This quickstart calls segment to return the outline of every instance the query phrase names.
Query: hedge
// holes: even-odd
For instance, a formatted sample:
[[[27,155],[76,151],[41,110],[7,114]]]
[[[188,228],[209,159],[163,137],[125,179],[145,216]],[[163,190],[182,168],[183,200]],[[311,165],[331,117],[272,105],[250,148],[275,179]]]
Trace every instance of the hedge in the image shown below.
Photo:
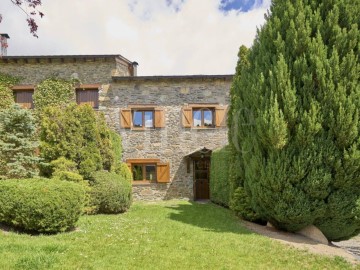
[[[124,212],[130,207],[132,200],[132,190],[131,181],[128,180],[124,174],[117,174],[112,172],[102,171],[98,171],[93,174],[93,180],[89,183],[91,183],[91,189],[90,193],[91,195],[92,205],[96,207],[94,213],[114,214]]]
[[[85,196],[85,191],[81,185],[69,182],[63,181],[44,179],[13,179],[0,181],[0,222],[24,231],[47,233],[54,233],[66,231],[74,227],[82,212]]]
[[[230,155],[231,153],[228,145],[224,147],[213,151],[211,158],[210,193],[210,197],[213,202],[226,206],[229,206],[230,191],[229,178],[229,167]]]

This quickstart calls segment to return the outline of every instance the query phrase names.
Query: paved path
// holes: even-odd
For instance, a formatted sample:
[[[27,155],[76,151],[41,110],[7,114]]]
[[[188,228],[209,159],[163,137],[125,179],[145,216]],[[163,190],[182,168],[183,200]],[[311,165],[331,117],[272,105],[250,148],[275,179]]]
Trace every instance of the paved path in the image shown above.
[[[360,261],[360,236],[357,236],[353,238],[346,241],[337,242],[333,242],[333,244],[346,250],[351,253]]]
[[[350,262],[354,264],[359,264],[360,260],[359,256],[356,256],[349,252],[350,248],[351,246],[354,251],[357,247],[360,248],[360,238],[354,239],[349,243],[347,249],[345,246],[347,241],[338,242],[329,245],[325,245],[314,241],[304,236],[298,234],[281,231],[271,227],[263,226],[251,222],[245,221],[241,222],[249,229],[255,232],[285,244],[290,245],[299,249],[304,249],[314,253],[333,257],[334,256],[340,256],[344,258]],[[360,251],[360,249],[356,250]]]

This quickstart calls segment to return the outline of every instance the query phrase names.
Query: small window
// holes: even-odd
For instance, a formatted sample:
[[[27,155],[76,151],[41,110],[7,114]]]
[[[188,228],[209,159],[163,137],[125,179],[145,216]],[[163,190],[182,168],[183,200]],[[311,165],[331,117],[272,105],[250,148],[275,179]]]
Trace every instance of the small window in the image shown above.
[[[182,116],[181,120],[184,128],[215,128],[226,127],[226,116],[227,106],[214,104],[191,104],[189,105],[183,106],[182,111]]]
[[[194,108],[192,112],[193,112],[193,127],[201,127],[205,128],[214,127],[214,109],[204,108],[198,108],[200,109]]]
[[[155,181],[157,180],[156,169],[156,164],[132,164],[132,168],[133,178],[134,181]]]
[[[150,110],[132,110],[133,127],[136,128],[141,129],[145,129],[154,128],[154,111]]]
[[[170,164],[161,162],[159,159],[127,159],[126,162],[133,175],[133,184],[159,183],[170,183]]]
[[[19,85],[20,86],[15,86],[13,87],[14,99],[15,103],[19,104],[21,107],[29,109],[33,109],[34,108],[33,97],[34,92],[34,88],[33,86]]]
[[[76,90],[76,101],[78,105],[86,104],[90,105],[92,108],[97,109],[99,108],[99,92],[98,88],[79,88],[77,89]]]

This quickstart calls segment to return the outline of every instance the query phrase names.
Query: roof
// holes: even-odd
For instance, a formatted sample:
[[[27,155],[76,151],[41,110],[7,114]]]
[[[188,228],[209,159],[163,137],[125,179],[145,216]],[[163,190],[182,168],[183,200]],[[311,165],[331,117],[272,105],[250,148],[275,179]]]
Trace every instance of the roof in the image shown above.
[[[179,80],[190,79],[197,80],[216,79],[220,79],[227,80],[231,81],[234,75],[228,74],[224,75],[176,75],[156,76],[137,76],[133,77],[129,76],[112,76],[113,81],[142,81],[146,80],[149,81],[170,80],[168,79],[175,80]]]
[[[103,55],[33,55],[13,56],[4,56],[0,59],[2,60],[6,60],[3,62],[7,62],[7,60],[20,60],[39,59],[37,60],[44,59],[64,59],[85,60],[106,59],[120,59],[124,61],[129,64],[133,64],[133,62],[120,55],[116,54],[105,54]]]

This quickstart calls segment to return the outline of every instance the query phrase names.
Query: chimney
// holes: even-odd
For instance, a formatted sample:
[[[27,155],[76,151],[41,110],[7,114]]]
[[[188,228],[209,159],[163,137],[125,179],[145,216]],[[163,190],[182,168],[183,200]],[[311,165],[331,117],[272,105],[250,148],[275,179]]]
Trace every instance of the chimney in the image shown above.
[[[132,66],[133,74],[131,75],[136,76],[137,76],[137,66],[139,65],[135,60],[133,63],[132,61]]]
[[[7,48],[8,46],[7,39],[11,39],[10,38],[8,34],[1,34],[0,32],[0,36],[1,50],[0,57],[5,56],[7,56]]]

